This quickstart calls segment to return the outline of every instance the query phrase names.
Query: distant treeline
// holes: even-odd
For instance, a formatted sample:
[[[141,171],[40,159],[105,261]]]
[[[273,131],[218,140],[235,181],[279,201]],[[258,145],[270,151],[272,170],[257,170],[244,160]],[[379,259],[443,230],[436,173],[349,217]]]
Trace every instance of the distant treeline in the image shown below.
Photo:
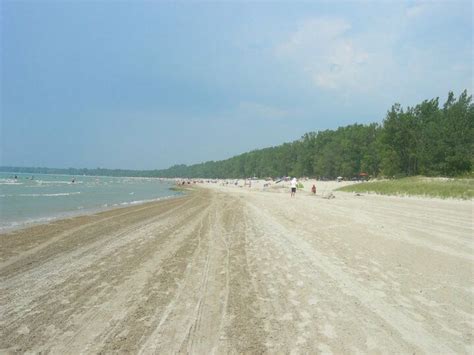
[[[130,170],[21,168],[0,168],[4,171],[36,173],[51,173],[55,174],[123,176],[229,178],[292,176],[304,176],[330,178],[341,176],[350,178],[364,172],[372,176],[410,176],[415,175],[438,176],[456,176],[471,173],[474,162],[474,105],[471,97],[465,91],[456,99],[451,91],[448,95],[447,101],[440,108],[438,98],[424,101],[414,107],[403,108],[398,104],[393,105],[381,124],[373,123],[368,125],[356,124],[332,130],[306,133],[300,140],[274,147],[252,151],[221,161],[212,161],[191,165],[176,165],[164,170],[135,171]]]
[[[58,168],[36,167],[18,167],[2,166],[0,168],[0,172],[9,172],[13,174],[17,173],[36,174],[53,174],[58,175],[63,174],[75,176],[85,175],[92,176],[109,176],[132,177],[157,177],[158,170],[136,170],[114,169],[94,168],[96,169],[78,168]]]

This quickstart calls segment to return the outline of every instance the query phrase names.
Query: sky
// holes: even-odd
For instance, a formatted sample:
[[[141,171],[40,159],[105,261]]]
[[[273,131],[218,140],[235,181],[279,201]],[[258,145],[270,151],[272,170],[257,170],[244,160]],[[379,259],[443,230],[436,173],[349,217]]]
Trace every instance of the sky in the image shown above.
[[[222,2],[178,1],[114,1],[110,0],[18,1],[0,0],[1,80],[0,165],[92,168],[161,169],[177,164],[191,164],[211,160],[220,160],[248,151],[294,141],[307,132],[331,129],[356,123],[382,122],[388,110],[395,102],[407,107],[438,96],[442,104],[451,90],[457,97],[465,88],[472,95],[473,65],[473,6],[471,1],[226,1]]]

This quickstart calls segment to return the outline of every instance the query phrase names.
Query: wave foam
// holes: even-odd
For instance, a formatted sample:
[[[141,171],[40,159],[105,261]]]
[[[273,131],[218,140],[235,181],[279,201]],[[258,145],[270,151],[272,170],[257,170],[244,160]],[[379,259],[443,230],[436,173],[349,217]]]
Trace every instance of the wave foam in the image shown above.
[[[81,184],[84,182],[82,181],[75,181],[74,183],[71,181],[61,181],[63,180],[58,181],[38,180],[34,180],[39,184]]]
[[[17,196],[28,197],[53,197],[64,196],[77,195],[82,193],[80,192],[71,192],[69,193],[61,193],[43,194],[20,194]],[[11,196],[15,196],[13,195],[8,195]]]
[[[0,179],[0,185],[22,185],[22,183],[14,179]]]

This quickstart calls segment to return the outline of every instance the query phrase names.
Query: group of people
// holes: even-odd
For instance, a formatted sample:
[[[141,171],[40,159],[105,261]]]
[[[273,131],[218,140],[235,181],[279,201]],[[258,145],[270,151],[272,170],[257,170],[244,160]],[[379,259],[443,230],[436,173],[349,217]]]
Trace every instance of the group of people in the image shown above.
[[[290,185],[291,187],[291,197],[294,197],[296,195],[296,191],[298,183],[296,178],[294,177],[291,181]],[[316,193],[316,187],[314,183],[311,189],[312,194],[315,195]]]

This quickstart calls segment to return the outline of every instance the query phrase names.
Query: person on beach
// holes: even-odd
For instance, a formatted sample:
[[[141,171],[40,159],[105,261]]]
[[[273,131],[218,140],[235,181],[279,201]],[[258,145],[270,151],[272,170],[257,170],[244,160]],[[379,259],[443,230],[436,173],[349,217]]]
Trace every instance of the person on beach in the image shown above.
[[[316,193],[316,187],[314,183],[311,189],[311,191],[313,194],[314,196]]]
[[[297,183],[297,179],[294,177],[291,181],[291,197],[294,197],[296,193]]]

